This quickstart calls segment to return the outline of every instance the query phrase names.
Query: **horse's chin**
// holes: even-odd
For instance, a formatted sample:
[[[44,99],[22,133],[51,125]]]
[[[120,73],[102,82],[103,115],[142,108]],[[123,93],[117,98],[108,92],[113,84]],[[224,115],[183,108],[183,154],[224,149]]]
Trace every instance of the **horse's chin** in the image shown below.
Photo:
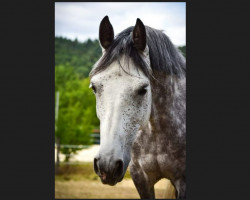
[[[101,180],[103,184],[112,186],[116,185],[119,181],[115,180],[111,181],[105,181],[101,179]]]

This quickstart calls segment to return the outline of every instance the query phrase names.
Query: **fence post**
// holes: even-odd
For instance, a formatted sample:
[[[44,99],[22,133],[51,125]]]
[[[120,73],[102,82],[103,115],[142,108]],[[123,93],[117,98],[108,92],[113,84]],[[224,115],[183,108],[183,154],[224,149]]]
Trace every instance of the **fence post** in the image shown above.
[[[58,138],[56,138],[56,151],[57,149],[56,154],[56,170],[55,171],[57,175],[59,173],[60,161],[59,155],[60,151],[60,139]]]
[[[59,156],[60,150],[60,139],[58,138],[56,138],[56,151],[57,149],[56,156],[56,162],[55,173],[58,174],[59,172],[60,160]],[[57,121],[58,122],[59,104],[59,98],[60,98],[59,94],[60,94],[58,90],[56,93],[56,103],[55,108],[56,106],[55,111],[55,131],[56,133],[58,129],[57,125],[58,125]]]

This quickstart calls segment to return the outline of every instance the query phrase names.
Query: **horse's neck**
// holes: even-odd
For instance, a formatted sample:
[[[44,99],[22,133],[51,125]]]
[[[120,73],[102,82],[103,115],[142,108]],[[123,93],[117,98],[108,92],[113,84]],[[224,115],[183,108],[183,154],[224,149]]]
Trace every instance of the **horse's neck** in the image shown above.
[[[172,138],[176,138],[183,137],[186,133],[186,90],[186,80],[185,76],[177,78],[176,76],[167,76],[163,74],[159,74],[157,77],[157,80],[152,81],[152,107],[150,121],[152,129],[152,134],[162,134],[167,135],[169,140]]]

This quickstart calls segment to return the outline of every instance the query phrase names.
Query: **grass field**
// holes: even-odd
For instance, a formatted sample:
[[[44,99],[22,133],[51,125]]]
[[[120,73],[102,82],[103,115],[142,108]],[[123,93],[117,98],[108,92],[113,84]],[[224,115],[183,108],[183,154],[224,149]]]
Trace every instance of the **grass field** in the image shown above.
[[[103,185],[93,170],[93,163],[85,163],[80,165],[63,165],[60,167],[59,174],[55,176],[55,198],[60,199],[66,198],[83,199],[89,199],[94,198],[98,199],[107,198],[136,199],[140,198],[128,171],[127,172],[122,182],[118,183],[114,186]],[[160,199],[165,198],[174,199],[174,189],[168,180],[162,178],[155,186],[155,194],[156,198]]]

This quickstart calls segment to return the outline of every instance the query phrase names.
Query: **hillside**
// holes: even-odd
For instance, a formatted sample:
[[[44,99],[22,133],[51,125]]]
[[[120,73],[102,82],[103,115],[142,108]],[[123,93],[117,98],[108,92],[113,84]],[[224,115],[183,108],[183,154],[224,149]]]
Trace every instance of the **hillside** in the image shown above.
[[[80,75],[80,77],[84,78],[88,77],[90,70],[93,65],[101,55],[101,48],[100,48],[98,40],[92,40],[88,39],[88,40],[82,43],[76,40],[72,41],[72,40],[60,37],[55,37],[55,65],[57,66],[62,65],[66,66],[68,65],[74,67],[76,72]]]

